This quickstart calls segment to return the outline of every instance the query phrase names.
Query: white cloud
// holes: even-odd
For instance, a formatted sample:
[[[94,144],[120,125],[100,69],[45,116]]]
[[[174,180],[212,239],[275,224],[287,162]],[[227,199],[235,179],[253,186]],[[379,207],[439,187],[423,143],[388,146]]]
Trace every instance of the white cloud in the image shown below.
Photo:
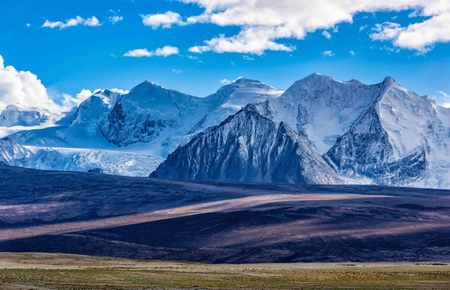
[[[220,80],[219,83],[223,85],[228,85],[232,83],[233,83],[233,81],[225,78],[225,79]]]
[[[450,11],[432,17],[422,22],[415,23],[404,27],[397,23],[377,24],[374,29],[376,32],[370,35],[373,40],[379,40],[383,41],[387,40],[392,41],[394,45],[400,48],[415,50],[422,53],[428,52],[435,43],[444,42],[450,42]]]
[[[449,99],[450,101],[450,95],[446,93],[443,91],[438,91],[438,93],[442,95],[445,99]]]
[[[404,28],[392,41],[399,47],[420,50],[437,42],[448,42],[450,35],[450,26],[448,20],[450,5],[449,0],[392,0],[388,1],[358,0],[347,1],[325,0],[314,1],[304,0],[251,0],[247,1],[235,0],[178,0],[187,3],[193,3],[205,9],[202,14],[189,17],[186,22],[190,24],[199,23],[211,23],[221,26],[237,26],[241,28],[240,32],[235,35],[227,36],[222,35],[206,41],[202,44],[191,48],[190,52],[201,53],[211,51],[220,53],[227,52],[232,52],[261,54],[268,50],[291,51],[295,49],[279,42],[283,39],[304,39],[307,34],[319,30],[333,29],[338,24],[344,22],[352,23],[354,14],[364,12],[418,10],[425,20]]]
[[[34,73],[27,71],[20,71],[12,66],[5,66],[3,57],[0,54],[0,110],[2,110],[8,105],[15,105],[23,109],[37,109],[46,110],[52,112],[59,112],[60,109],[49,96],[45,87]]]
[[[379,24],[375,24],[374,28],[373,29],[374,33],[373,33],[369,36],[374,40],[390,40],[398,36],[398,35],[402,30],[400,24],[391,22],[386,22]]]
[[[440,105],[446,108],[450,108],[450,94],[447,93],[443,91],[438,91],[438,92],[442,97],[442,102],[441,100]]]
[[[232,52],[262,55],[266,50],[279,51],[285,51],[290,52],[294,50],[295,48],[274,42],[267,36],[276,33],[270,28],[265,29],[257,28],[248,28],[243,30],[237,35],[230,37],[226,37],[222,35],[213,39],[206,41],[204,46],[195,46],[190,48],[189,51],[193,53],[202,53],[212,51],[219,53]]]
[[[170,11],[167,12],[163,14],[159,14],[141,15],[143,22],[144,26],[150,26],[154,29],[156,29],[160,27],[165,28],[170,28],[174,25],[184,25],[185,23],[183,22],[180,14]]]
[[[177,47],[169,46],[165,46],[161,48],[157,48],[154,52],[151,53],[155,56],[160,56],[165,57],[173,55],[175,55],[179,54],[179,50]]]
[[[152,57],[157,56],[166,57],[179,54],[179,49],[176,47],[170,46],[168,45],[157,49],[153,51],[143,48],[131,50],[125,53],[124,56],[127,57]]]
[[[70,111],[73,107],[77,107],[83,102],[91,96],[97,93],[98,92],[103,91],[103,89],[98,89],[92,90],[86,89],[82,89],[81,91],[74,96],[64,93],[59,96],[58,101],[58,105],[62,108],[60,109],[64,112]],[[125,94],[129,93],[129,91],[116,88],[109,89],[109,90],[115,93],[121,94]]]
[[[180,74],[184,72],[183,71],[182,69],[178,69],[174,68],[173,67],[172,72],[176,74]]]
[[[118,23],[119,22],[123,21],[123,16],[117,15],[112,15],[114,16],[110,16],[108,19],[109,22],[113,24],[113,25]]]
[[[322,34],[325,38],[330,39],[331,39],[332,36],[331,35],[328,31],[323,31]]]
[[[200,53],[211,51],[211,49],[207,46],[193,46],[188,49],[189,52],[193,53],[202,54]]]
[[[89,97],[93,95],[96,90],[92,91],[87,89],[83,89],[78,93],[74,96],[64,93],[60,96],[59,104],[63,110],[64,111],[68,111],[72,108],[76,106],[78,106]]]
[[[60,30],[81,25],[83,26],[96,27],[101,25],[101,24],[97,17],[93,16],[88,18],[83,18],[79,16],[74,17],[76,18],[67,19],[66,21],[52,21],[46,20],[41,27],[54,29],[55,28],[59,28]]]
[[[325,50],[327,51],[323,51],[322,54],[324,56],[328,57],[332,57],[336,54],[334,52],[330,50]]]
[[[134,49],[129,51],[124,54],[125,57],[148,57],[152,56],[152,53],[147,49]]]
[[[124,95],[122,94],[128,94],[129,92],[129,90],[125,90],[117,88],[113,88],[109,90],[115,93],[116,93]]]
[[[353,50],[351,50],[347,52],[352,56],[353,56],[357,53]]]

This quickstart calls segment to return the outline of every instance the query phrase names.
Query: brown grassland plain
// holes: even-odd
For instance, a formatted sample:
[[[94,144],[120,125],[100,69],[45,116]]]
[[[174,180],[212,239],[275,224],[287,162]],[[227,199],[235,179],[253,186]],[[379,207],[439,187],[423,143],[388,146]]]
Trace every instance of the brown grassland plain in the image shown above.
[[[450,289],[450,265],[446,263],[305,263],[279,264],[204,264],[179,262],[134,260],[57,254],[16,253],[0,253],[0,289],[7,289],[312,289],[338,289]]]

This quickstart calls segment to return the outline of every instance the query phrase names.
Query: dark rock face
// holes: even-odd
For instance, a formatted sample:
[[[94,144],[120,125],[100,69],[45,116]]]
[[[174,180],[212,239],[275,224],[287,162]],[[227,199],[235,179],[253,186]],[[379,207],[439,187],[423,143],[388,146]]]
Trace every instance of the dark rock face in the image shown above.
[[[345,134],[337,140],[336,144],[326,153],[327,158],[334,167],[340,170],[351,170],[355,168],[363,168],[381,162],[386,162],[393,153],[393,149],[388,139],[388,135],[382,127],[375,109],[371,109],[360,121]]]
[[[194,138],[186,145],[178,148],[150,177],[183,180],[212,180],[258,182],[313,184],[317,183],[334,184],[341,182],[334,172],[315,151],[305,136],[295,132],[284,123],[278,124],[260,115],[254,105],[249,105],[235,115],[230,117],[218,126],[210,129]]]
[[[177,126],[177,122],[174,120],[163,120],[159,119],[153,120],[149,115],[136,115],[134,119],[129,118],[127,119],[126,113],[124,111],[122,104],[118,103],[114,107],[101,128],[102,134],[112,143],[119,146],[124,146],[140,142],[147,142],[158,136],[160,132],[166,128],[173,128]]]
[[[371,108],[348,132],[338,139],[335,145],[324,155],[324,159],[329,163],[332,168],[351,176],[361,176],[369,178],[380,184],[394,184],[401,185],[417,179],[421,177],[426,168],[426,157],[425,150],[418,150],[405,157],[396,160],[394,157],[394,151],[389,139],[387,132],[383,129],[379,116],[375,108]]]

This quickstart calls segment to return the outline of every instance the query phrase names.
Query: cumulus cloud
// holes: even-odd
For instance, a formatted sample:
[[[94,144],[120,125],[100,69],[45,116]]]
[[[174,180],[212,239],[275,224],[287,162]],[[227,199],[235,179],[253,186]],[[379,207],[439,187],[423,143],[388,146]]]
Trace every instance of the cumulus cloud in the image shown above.
[[[157,56],[166,57],[179,54],[179,49],[176,47],[171,46],[167,45],[167,46],[162,47],[155,50],[151,51],[147,49],[143,48],[131,50],[125,53],[124,56],[127,57],[133,57],[137,58],[142,57],[152,57]]]
[[[112,15],[114,16],[110,16],[108,19],[109,22],[114,25],[114,24],[118,24],[116,23],[123,21],[123,16],[117,15]]]
[[[189,52],[193,53],[202,54],[200,53],[211,51],[211,49],[207,46],[193,46],[188,49]]]
[[[333,29],[338,24],[344,22],[351,23],[355,14],[364,12],[416,10],[426,20],[404,27],[387,27],[402,29],[389,38],[396,45],[403,48],[422,50],[437,42],[449,42],[450,33],[449,16],[450,4],[448,0],[398,0],[384,1],[362,0],[347,1],[325,0],[316,1],[302,0],[251,0],[247,1],[235,0],[178,0],[187,3],[194,3],[204,9],[203,13],[188,18],[185,22],[189,24],[200,23],[211,23],[221,26],[237,26],[241,28],[239,34],[228,36],[222,35],[206,41],[202,44],[190,48],[190,52],[197,53],[202,53],[210,51],[221,53],[230,52],[261,54],[268,50],[283,51],[291,51],[295,48],[279,42],[285,39],[304,39],[307,34],[319,30]],[[382,38],[381,34],[377,40]]]
[[[444,42],[450,42],[450,11],[432,17],[422,22],[411,24],[404,27],[397,23],[389,23],[377,24],[374,29],[376,31],[370,36],[374,40],[379,40],[383,41],[387,40],[392,41],[395,46],[402,48],[414,50],[424,53],[430,50],[435,43]]]
[[[323,56],[330,57],[334,56],[335,54],[334,52],[330,50],[325,50],[327,51],[323,51],[322,54]]]
[[[78,93],[74,96],[64,93],[60,96],[59,104],[63,111],[68,111],[72,108],[78,106],[89,97],[93,95],[93,91],[87,89],[83,89]]]
[[[124,56],[127,57],[150,57],[152,55],[150,51],[148,49],[144,49],[140,48],[142,49],[137,49],[131,50],[125,53]]]
[[[237,36],[227,37],[225,35],[221,35],[218,37],[204,42],[206,44],[201,46],[196,46],[189,48],[189,51],[193,53],[202,53],[212,51],[219,53],[231,52],[240,53],[255,54],[259,55],[263,54],[266,50],[291,52],[296,48],[272,41],[268,35],[277,33],[270,28],[265,29],[257,28],[247,28],[239,33]]]
[[[143,23],[146,26],[150,26],[154,29],[156,29],[160,27],[165,28],[170,28],[174,25],[184,25],[184,23],[180,14],[179,14],[175,12],[169,11],[163,14],[157,14],[141,15]]]
[[[117,88],[113,88],[109,90],[115,93],[122,94],[122,95],[130,93],[129,92],[129,90],[125,90]]]
[[[62,108],[60,109],[64,112],[70,111],[73,107],[77,107],[83,102],[91,96],[99,92],[103,91],[103,89],[96,89],[92,91],[88,89],[82,89],[81,91],[74,96],[64,93],[59,96],[58,101],[58,105]],[[115,93],[121,94],[125,94],[129,93],[129,91],[116,88],[109,89],[109,90]]]
[[[2,110],[8,105],[14,105],[23,109],[38,109],[53,112],[60,112],[60,107],[54,103],[52,99],[48,95],[47,91],[45,87],[34,73],[27,71],[21,71],[10,65],[9,66],[5,66],[3,57],[0,54],[0,110]]]
[[[59,28],[60,30],[65,29],[70,27],[81,26],[86,26],[93,27],[100,26],[101,24],[97,17],[93,16],[88,18],[84,18],[79,16],[76,16],[76,17],[62,21],[55,21],[45,20],[45,21],[41,27],[46,28],[52,28],[50,29]]]
[[[385,40],[389,39],[390,40],[398,36],[402,29],[400,25],[401,24],[390,22],[385,22],[380,24],[376,24],[373,29],[374,33],[373,33],[369,36],[374,40]]]

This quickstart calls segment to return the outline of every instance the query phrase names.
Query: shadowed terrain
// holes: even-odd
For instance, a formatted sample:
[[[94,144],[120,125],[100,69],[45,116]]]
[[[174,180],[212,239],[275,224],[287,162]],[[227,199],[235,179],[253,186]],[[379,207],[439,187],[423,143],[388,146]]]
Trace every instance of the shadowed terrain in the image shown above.
[[[312,186],[216,183],[200,184],[80,173],[40,171],[0,166],[0,252],[51,252],[152,259],[179,260],[219,263],[346,261],[450,261],[450,191],[370,186]]]

